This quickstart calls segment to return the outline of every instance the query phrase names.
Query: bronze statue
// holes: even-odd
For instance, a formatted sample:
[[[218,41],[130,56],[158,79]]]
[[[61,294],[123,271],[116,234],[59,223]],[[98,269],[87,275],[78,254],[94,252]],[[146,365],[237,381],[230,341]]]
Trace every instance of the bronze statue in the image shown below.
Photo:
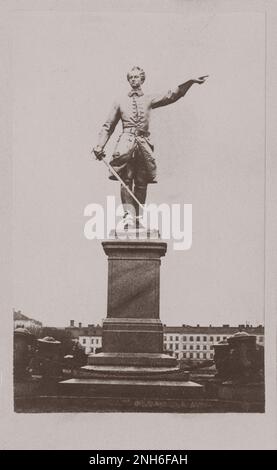
[[[183,97],[194,83],[203,84],[208,76],[203,76],[196,79],[192,79],[165,93],[153,95],[144,94],[141,87],[145,80],[145,73],[140,67],[134,66],[126,76],[131,88],[127,96],[114,103],[110,113],[100,132],[98,142],[93,151],[97,159],[101,160],[105,157],[104,149],[118,122],[122,120],[123,131],[119,138],[115,148],[111,162],[111,169],[109,178],[116,180],[119,175],[121,183],[121,200],[125,211],[124,218],[127,224],[136,219],[136,226],[139,227],[140,208],[145,204],[148,184],[157,183],[156,174],[156,162],[153,154],[154,148],[150,138],[149,128],[150,110],[171,104]]]

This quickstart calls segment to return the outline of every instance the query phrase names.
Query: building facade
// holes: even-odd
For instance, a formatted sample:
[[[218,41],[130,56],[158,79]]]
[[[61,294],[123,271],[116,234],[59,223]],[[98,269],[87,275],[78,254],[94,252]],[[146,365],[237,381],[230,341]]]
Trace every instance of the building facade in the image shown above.
[[[25,315],[19,310],[18,311],[14,310],[13,311],[13,315],[14,329],[18,328],[33,329],[37,329],[42,327],[42,323],[38,321],[28,317]]]
[[[98,349],[102,348],[102,330],[100,335],[99,332],[92,333],[89,337],[84,335],[79,336],[79,342],[85,349],[85,353],[88,354],[94,354],[96,353]]]
[[[228,325],[218,326],[199,326],[201,325],[194,326],[184,325],[180,327],[168,326],[164,326],[164,351],[180,360],[181,359],[189,359],[195,361],[201,361],[213,359],[214,352],[213,345],[225,340],[230,336],[240,331],[244,331],[250,334],[256,335],[258,345],[264,345],[264,327],[260,325],[256,327],[245,325],[240,325],[236,327]]]
[[[77,340],[85,350],[85,354],[93,354],[97,352],[102,346],[102,326],[90,324],[84,328],[80,322],[76,327],[74,320],[70,320],[70,326],[65,328],[66,332],[70,332],[72,338]]]
[[[214,353],[213,345],[225,340],[230,336],[240,331],[245,331],[249,334],[254,334],[257,338],[257,344],[264,346],[264,327],[261,325],[254,327],[250,325],[238,325],[237,327],[228,325],[218,326],[191,326],[187,325],[179,326],[168,326],[164,325],[164,351],[179,360],[184,359],[196,361],[212,360]],[[72,337],[76,338],[85,349],[86,354],[96,353],[102,346],[102,327],[99,325],[89,325],[83,328],[80,322],[78,327],[74,325],[74,321],[71,320],[70,327],[65,328],[71,332]]]

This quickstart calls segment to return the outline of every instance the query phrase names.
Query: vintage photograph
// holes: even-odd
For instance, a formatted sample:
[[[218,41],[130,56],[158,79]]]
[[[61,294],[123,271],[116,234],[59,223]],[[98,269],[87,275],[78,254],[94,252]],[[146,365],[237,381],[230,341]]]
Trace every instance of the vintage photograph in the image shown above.
[[[75,413],[265,413],[264,353],[265,341],[265,99],[266,23],[263,13],[218,14],[212,10],[191,15],[118,11],[50,11],[14,12],[12,33],[13,237],[13,371],[13,409],[18,414]]]

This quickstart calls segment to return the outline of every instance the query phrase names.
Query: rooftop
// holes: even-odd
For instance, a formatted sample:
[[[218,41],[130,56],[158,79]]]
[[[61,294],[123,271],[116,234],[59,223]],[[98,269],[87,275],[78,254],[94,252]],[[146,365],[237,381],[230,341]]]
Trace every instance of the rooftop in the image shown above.
[[[20,310],[19,311],[15,311],[14,309],[13,313],[14,321],[27,321],[31,319],[26,316],[27,315],[22,314]]]
[[[208,326],[194,325],[170,326],[164,325],[164,333],[171,334],[212,334],[231,335],[236,333],[240,331],[245,331],[250,334],[264,334],[264,325],[258,325],[254,326],[252,325],[245,325],[241,324],[236,326],[231,326],[227,324],[224,324],[220,326],[206,325]],[[72,326],[66,327],[66,330],[71,332],[75,336],[102,336],[102,326],[98,324],[96,325],[90,324],[87,326]]]

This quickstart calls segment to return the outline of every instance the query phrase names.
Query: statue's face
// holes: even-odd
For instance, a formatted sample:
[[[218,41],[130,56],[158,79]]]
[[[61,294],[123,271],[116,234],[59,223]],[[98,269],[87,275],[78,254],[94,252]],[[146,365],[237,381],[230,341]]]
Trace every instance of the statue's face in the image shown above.
[[[140,74],[138,70],[135,70],[129,73],[129,82],[132,88],[134,89],[139,88],[142,84],[142,80]]]

